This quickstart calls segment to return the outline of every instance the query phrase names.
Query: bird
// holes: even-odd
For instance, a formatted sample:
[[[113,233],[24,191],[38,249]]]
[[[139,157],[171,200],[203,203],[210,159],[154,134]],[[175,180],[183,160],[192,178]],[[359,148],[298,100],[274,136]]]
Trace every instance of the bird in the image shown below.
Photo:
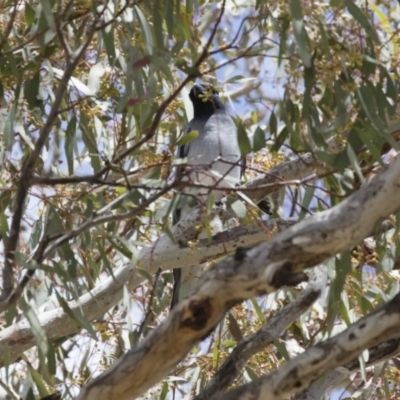
[[[189,96],[193,106],[194,115],[187,127],[184,134],[197,131],[197,136],[187,144],[179,146],[177,157],[186,159],[190,167],[183,172],[183,167],[178,167],[176,179],[184,180],[209,187],[210,189],[200,189],[196,194],[197,199],[204,202],[209,194],[213,195],[214,202],[218,202],[223,196],[223,191],[239,185],[245,168],[245,158],[241,154],[237,134],[237,129],[220,98],[218,90],[212,84],[202,83],[195,83],[190,91]],[[177,268],[173,270],[174,286],[171,304],[171,309],[187,294],[195,279],[203,269],[200,264],[192,267],[181,269]],[[193,206],[185,205],[174,212],[173,225],[193,210]],[[204,232],[199,238],[208,237]]]

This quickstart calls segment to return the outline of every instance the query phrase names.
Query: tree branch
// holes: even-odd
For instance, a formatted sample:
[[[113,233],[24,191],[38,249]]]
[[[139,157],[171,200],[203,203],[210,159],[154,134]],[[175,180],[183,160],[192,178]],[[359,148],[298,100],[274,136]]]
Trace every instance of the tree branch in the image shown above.
[[[224,232],[213,239],[211,244],[204,240],[200,241],[197,248],[189,249],[165,240],[165,245],[150,252],[148,248],[141,249],[142,258],[139,266],[151,272],[161,267],[168,270],[183,260],[189,264],[197,264],[200,260],[209,259],[223,255],[227,251],[232,252],[237,248],[238,242],[242,245],[253,245],[269,239],[272,236],[294,224],[297,219],[286,220],[271,220],[258,227],[250,228],[248,232],[242,227],[237,227]],[[88,293],[82,296],[76,301],[69,302],[68,305],[72,310],[79,309],[88,321],[101,317],[105,311],[112,307],[122,299],[124,287],[127,286],[127,290],[132,290],[145,280],[136,270],[135,266],[129,264],[116,270],[113,275],[104,280]],[[35,337],[32,332],[29,324],[25,319],[0,331],[0,354],[6,354],[6,348],[9,353],[9,359],[0,359],[0,365],[14,362],[22,353],[35,345]],[[81,327],[61,308],[42,313],[37,317],[49,340],[56,340],[70,335],[79,331]]]
[[[220,400],[242,400],[251,398],[255,400],[280,399],[285,399],[292,394],[306,387],[318,377],[356,358],[364,350],[382,341],[381,335],[390,333],[394,336],[398,336],[398,330],[400,326],[400,294],[397,294],[390,302],[380,309],[361,319],[343,332],[325,341],[314,346],[295,358],[289,361],[278,370],[249,384],[243,386],[219,397]]]
[[[290,285],[299,281],[303,270],[355,245],[368,235],[380,221],[400,208],[400,154],[385,169],[355,193],[333,208],[302,221],[278,235],[270,241],[248,250],[238,249],[234,257],[229,257],[210,268],[200,279],[192,294],[177,305],[163,322],[137,346],[124,356],[107,371],[89,383],[82,391],[79,398],[89,400],[98,398],[123,400],[140,395],[164,377],[179,362],[184,358],[191,348],[207,335],[221,319],[226,311],[239,302],[250,297],[272,292],[284,285]],[[268,393],[269,397],[278,399],[296,392],[327,371],[353,359],[365,348],[378,344],[382,337],[397,331],[400,326],[399,308],[400,294],[384,308],[363,319],[338,336],[319,345],[288,363],[275,373],[273,379],[267,378],[226,395],[227,400],[250,392]]]
[[[301,293],[295,300],[280,310],[272,317],[267,322],[258,332],[244,339],[235,347],[206,387],[194,400],[210,400],[216,397],[228,387],[235,379],[251,357],[273,342],[289,326],[303,314],[316,300],[326,286],[328,269],[322,265],[313,270],[308,286]]]
[[[357,358],[346,364],[343,368],[339,367],[329,372],[321,378],[316,380],[306,389],[296,394],[294,400],[320,400],[324,395],[328,391],[338,387],[343,381],[347,380],[349,376],[360,369],[360,364],[357,356]],[[398,337],[397,339],[393,339],[368,349],[369,357],[366,363],[368,367],[387,360],[400,353],[400,340]]]

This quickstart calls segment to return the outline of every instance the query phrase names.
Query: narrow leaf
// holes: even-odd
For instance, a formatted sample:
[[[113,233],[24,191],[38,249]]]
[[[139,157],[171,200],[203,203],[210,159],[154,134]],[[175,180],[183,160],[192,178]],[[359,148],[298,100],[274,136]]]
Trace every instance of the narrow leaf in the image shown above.
[[[258,126],[255,131],[253,139],[253,151],[256,152],[264,148],[266,143],[265,132]]]
[[[380,43],[379,38],[376,32],[369,21],[366,16],[356,4],[351,0],[345,0],[345,4],[350,14],[352,15],[354,19],[360,23],[360,24],[364,29],[370,38],[377,43]]]
[[[182,136],[177,143],[177,145],[182,146],[183,146],[189,143],[195,139],[199,136],[199,131],[195,130],[193,130]]]
[[[238,126],[237,133],[240,151],[242,156],[244,156],[244,157],[251,152],[251,144],[245,129],[241,123],[239,123]]]

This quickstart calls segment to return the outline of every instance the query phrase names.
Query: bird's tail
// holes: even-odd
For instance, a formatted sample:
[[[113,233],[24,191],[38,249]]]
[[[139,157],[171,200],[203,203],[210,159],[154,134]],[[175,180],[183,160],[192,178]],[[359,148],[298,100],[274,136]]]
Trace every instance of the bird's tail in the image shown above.
[[[174,282],[173,291],[170,308],[172,310],[175,305],[179,302],[179,295],[181,287],[181,281],[182,269],[178,268],[174,269],[173,270],[173,274]]]
[[[170,307],[171,309],[180,301],[184,298],[190,293],[197,283],[199,278],[204,271],[208,263],[203,263],[188,268],[180,269],[173,269],[174,282],[173,293]]]

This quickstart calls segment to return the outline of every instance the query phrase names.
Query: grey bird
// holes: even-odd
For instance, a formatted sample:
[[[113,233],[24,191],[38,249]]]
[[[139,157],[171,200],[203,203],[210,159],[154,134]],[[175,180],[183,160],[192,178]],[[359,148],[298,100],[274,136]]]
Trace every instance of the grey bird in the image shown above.
[[[237,135],[237,129],[232,119],[226,110],[216,90],[211,84],[195,84],[188,95],[193,105],[194,115],[186,130],[186,134],[192,131],[198,131],[198,136],[187,144],[179,147],[178,152],[178,158],[186,158],[188,167],[184,174],[181,167],[177,173],[177,179],[184,179],[192,183],[205,185],[211,189],[201,189],[195,194],[198,200],[205,201],[208,195],[212,194],[216,203],[223,197],[223,191],[239,185],[245,166],[245,159],[241,155]],[[202,265],[197,265],[189,268],[173,270],[174,280],[174,289],[171,304],[172,309],[188,292],[195,279],[202,271]],[[186,205],[175,212],[173,224],[177,223],[179,219],[191,212],[194,208]],[[213,234],[217,233],[214,229]]]

